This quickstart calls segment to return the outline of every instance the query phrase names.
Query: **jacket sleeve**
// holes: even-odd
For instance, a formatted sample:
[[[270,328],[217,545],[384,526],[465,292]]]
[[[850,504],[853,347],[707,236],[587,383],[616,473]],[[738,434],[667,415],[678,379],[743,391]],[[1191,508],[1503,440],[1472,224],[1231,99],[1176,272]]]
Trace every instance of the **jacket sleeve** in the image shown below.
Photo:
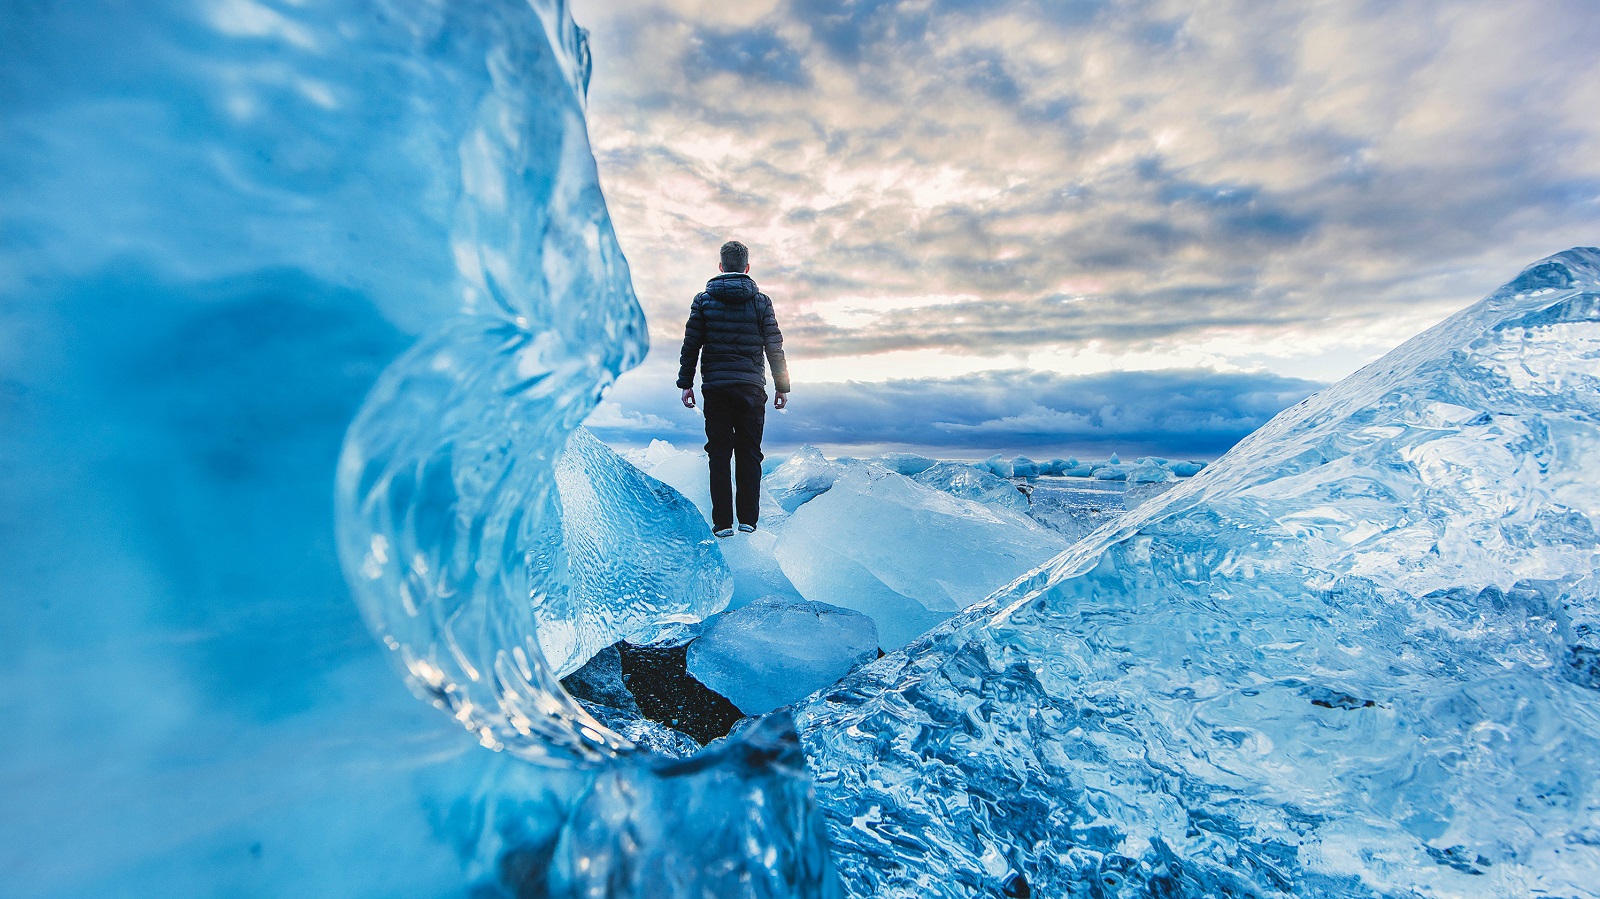
[[[694,375],[701,349],[704,343],[706,333],[705,318],[702,308],[702,296],[697,295],[693,301],[685,329],[685,335],[680,355],[680,367],[676,386],[680,389],[692,389],[694,385]]]
[[[767,360],[772,374],[776,392],[786,394],[791,392],[791,384],[787,368],[782,335],[777,322],[773,305],[769,297],[763,294],[761,328]]]

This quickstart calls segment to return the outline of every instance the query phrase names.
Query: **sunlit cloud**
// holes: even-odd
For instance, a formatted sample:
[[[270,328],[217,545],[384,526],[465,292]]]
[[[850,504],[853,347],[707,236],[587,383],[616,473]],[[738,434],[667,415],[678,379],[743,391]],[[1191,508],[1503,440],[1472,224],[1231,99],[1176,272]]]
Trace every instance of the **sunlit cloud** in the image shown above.
[[[1600,83],[1600,9],[1580,0],[1263,5],[1251,2],[1026,2],[808,0],[728,5],[692,0],[576,0],[574,13],[593,33],[591,129],[609,205],[652,328],[654,363],[633,377],[659,378],[674,354],[689,300],[715,268],[717,245],[733,236],[751,245],[753,274],[776,302],[801,396],[816,383],[952,377],[1007,370],[1061,375],[1188,370],[1334,380],[1502,283],[1533,258],[1600,239],[1600,119],[1592,115],[1593,86]]]

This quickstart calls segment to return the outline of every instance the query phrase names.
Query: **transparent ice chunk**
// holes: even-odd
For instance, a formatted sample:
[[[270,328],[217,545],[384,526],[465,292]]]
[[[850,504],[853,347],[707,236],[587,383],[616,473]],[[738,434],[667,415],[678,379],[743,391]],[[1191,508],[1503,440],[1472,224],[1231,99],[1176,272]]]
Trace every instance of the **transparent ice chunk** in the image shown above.
[[[964,499],[991,504],[1024,512],[1029,506],[1028,498],[1019,491],[1011,481],[963,462],[939,462],[913,477],[916,482]]]
[[[828,492],[800,506],[784,525],[775,554],[788,578],[805,598],[863,612],[875,621],[883,649],[896,648],[1066,548],[1063,539],[1017,511],[961,499],[873,465],[849,465]]]
[[[540,649],[559,678],[575,670],[598,651],[622,639],[637,644],[649,644],[674,625],[692,624],[726,608],[733,592],[732,574],[706,522],[694,504],[670,486],[646,475],[581,427],[572,434],[556,468],[562,532],[569,572],[567,589],[553,589],[538,609]]]
[[[830,489],[839,473],[839,465],[828,460],[816,447],[807,445],[802,447],[764,478],[763,490],[787,512],[792,512],[803,504]]]
[[[763,597],[741,608],[718,616],[688,650],[687,671],[706,686],[728,698],[746,715],[759,715],[789,704],[840,679],[855,666],[878,657],[878,635],[872,620],[864,614],[822,603],[787,597]]]
[[[881,454],[872,460],[897,473],[908,476],[914,476],[937,464],[938,460],[917,454],[901,452]]]

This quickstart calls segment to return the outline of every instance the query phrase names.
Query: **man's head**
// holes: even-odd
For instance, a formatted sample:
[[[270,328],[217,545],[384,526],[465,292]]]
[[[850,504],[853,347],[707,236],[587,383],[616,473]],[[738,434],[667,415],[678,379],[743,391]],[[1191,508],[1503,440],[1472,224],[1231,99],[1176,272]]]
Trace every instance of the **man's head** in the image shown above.
[[[728,241],[720,247],[721,271],[726,273],[733,272],[749,272],[749,257],[748,248],[739,241]]]

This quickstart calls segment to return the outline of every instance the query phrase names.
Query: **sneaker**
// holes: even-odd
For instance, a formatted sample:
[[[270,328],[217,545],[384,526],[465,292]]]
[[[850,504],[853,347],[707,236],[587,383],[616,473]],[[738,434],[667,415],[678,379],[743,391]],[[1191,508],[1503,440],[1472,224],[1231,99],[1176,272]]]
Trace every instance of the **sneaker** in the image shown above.
[[[732,527],[718,529],[713,531],[714,536],[718,538],[726,538],[730,537],[735,533]]]
[[[754,533],[757,529],[756,525],[742,523],[738,525],[738,530],[743,533]]]

